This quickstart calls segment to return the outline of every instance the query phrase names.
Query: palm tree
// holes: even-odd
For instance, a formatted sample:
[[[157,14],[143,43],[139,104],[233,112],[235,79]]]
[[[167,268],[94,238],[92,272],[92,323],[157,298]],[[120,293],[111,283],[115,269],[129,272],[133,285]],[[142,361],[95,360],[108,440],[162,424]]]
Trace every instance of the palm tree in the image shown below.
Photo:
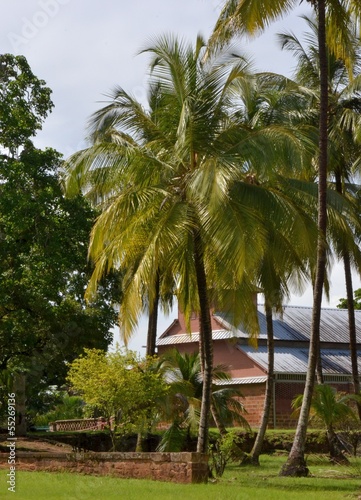
[[[322,384],[316,386],[314,392],[311,405],[311,418],[316,419],[325,425],[327,432],[327,436],[329,444],[331,461],[338,463],[348,463],[348,460],[344,453],[345,451],[345,445],[338,436],[335,430],[336,425],[343,422],[348,418],[358,419],[349,403],[352,401],[356,402],[360,402],[360,396],[343,394],[338,394],[335,389],[328,385]],[[297,414],[302,404],[303,395],[299,395],[292,401],[292,406]]]
[[[361,49],[359,41],[354,39],[354,47],[355,59],[352,69],[352,80],[345,64],[341,59],[337,59],[334,54],[328,50],[329,127],[329,174],[334,183],[335,190],[353,201],[359,187],[351,182],[355,167],[358,163],[361,125],[360,111],[361,107],[360,93],[361,89]],[[360,274],[360,254],[358,242],[354,238],[350,241],[345,238],[340,238],[339,232],[334,232],[331,224],[329,228],[329,237],[332,241],[334,250],[343,261],[344,266],[349,322],[350,348],[352,367],[352,374],[354,393],[359,395],[360,387],[357,359],[356,333],[351,266],[352,262]],[[298,56],[298,66],[296,72],[296,82],[310,89],[315,89],[315,100],[317,104],[319,83],[319,57],[317,47],[317,25],[314,20],[304,17],[310,29],[307,39],[306,49],[293,34],[285,34],[279,35],[284,49],[290,50]],[[311,116],[317,117],[317,111],[311,109]],[[361,407],[358,403],[358,411],[361,419]],[[307,110],[303,119],[307,120]],[[356,218],[358,210],[355,206]]]
[[[161,414],[165,420],[172,423],[163,436],[158,450],[165,451],[180,451],[184,446],[186,441],[190,436],[190,432],[197,430],[199,423],[202,394],[203,378],[201,368],[201,362],[199,353],[183,354],[174,349],[163,355],[160,359],[165,378],[170,387],[169,391],[161,406]],[[219,419],[220,427],[216,424],[222,435],[225,429],[225,423],[232,425],[236,423],[248,429],[249,425],[244,415],[246,411],[240,399],[244,396],[238,390],[227,386],[218,388],[217,382],[222,382],[222,386],[230,380],[225,366],[217,366],[213,368],[212,405]]]
[[[328,131],[328,70],[327,47],[339,57],[343,59],[349,64],[354,58],[353,46],[350,42],[355,26],[350,19],[361,20],[361,8],[358,0],[308,0],[317,13],[318,29],[318,41],[320,81],[319,118],[318,194],[318,221],[319,235],[317,247],[317,261],[313,291],[313,309],[309,355],[309,363],[302,406],[294,440],[287,462],[282,469],[281,475],[308,475],[308,470],[304,457],[308,419],[311,403],[318,357],[322,295],[325,276],[326,262],[327,197]],[[275,0],[262,4],[262,10],[257,0],[227,0],[216,25],[210,43],[217,43],[227,40],[236,33],[254,33],[258,30],[263,30],[269,22],[283,15],[296,6],[299,2],[295,0]]]
[[[302,238],[301,242],[295,234],[291,242],[279,229],[269,227],[267,251],[263,256],[256,271],[255,283],[259,292],[263,292],[265,297],[265,309],[267,329],[268,365],[266,389],[263,412],[261,422],[250,456],[252,463],[258,465],[263,442],[268,423],[273,393],[274,376],[273,372],[274,358],[274,347],[272,310],[281,311],[284,301],[289,297],[290,289],[300,291],[309,278],[310,270],[314,265],[312,261],[312,251],[317,240],[317,228],[314,222],[314,214],[311,210],[308,216],[304,215],[307,220],[307,233],[301,232]],[[243,105],[243,123],[253,130],[270,129],[289,125],[291,131],[290,117],[294,114],[297,108],[303,109],[304,97],[295,83],[280,75],[265,73],[261,73],[242,81],[237,90]],[[300,169],[298,160],[294,165],[291,160],[285,165],[277,165],[271,170],[261,165],[253,165],[252,182],[257,185],[261,185],[270,189],[274,189],[276,176],[282,176],[283,180],[290,176],[295,176]],[[312,194],[306,192],[305,186],[299,188],[302,192],[302,199],[298,205],[299,210],[306,199],[308,208],[315,205]],[[291,198],[295,199],[293,190],[289,184],[279,182],[276,188],[282,191],[285,197],[287,192]],[[305,134],[309,132],[301,123],[300,129],[293,128],[293,134],[300,133],[302,127]]]
[[[302,287],[302,283],[308,276],[308,265],[307,256],[302,256],[298,254],[294,248],[276,234],[270,240],[267,254],[262,262],[259,272],[259,276],[258,280],[259,288],[264,293],[267,336],[268,363],[266,387],[263,411],[261,421],[254,444],[250,453],[251,464],[259,465],[259,459],[269,419],[274,389],[274,345],[273,322],[273,310],[281,312],[284,302],[289,296],[291,288],[300,290]],[[278,258],[280,250],[283,256],[282,266],[278,265]]]
[[[95,270],[87,293],[92,293],[102,275],[114,267],[124,270],[123,288],[122,319],[129,333],[143,307],[145,290],[151,304],[157,295],[156,276],[160,277],[160,297],[166,297],[176,284],[175,294],[189,324],[192,312],[198,313],[200,320],[200,351],[203,376],[202,399],[197,450],[207,452],[213,369],[213,351],[210,309],[212,305],[232,311],[235,326],[242,318],[251,333],[257,334],[258,323],[253,298],[255,270],[267,250],[267,235],[270,228],[276,228],[289,241],[301,241],[308,233],[308,223],[289,193],[277,187],[286,181],[279,176],[273,188],[255,181],[255,171],[264,172],[266,165],[285,164],[300,157],[304,144],[300,135],[286,127],[270,125],[253,130],[243,119],[244,107],[239,101],[239,89],[249,73],[249,64],[243,57],[224,51],[204,60],[205,44],[199,37],[194,48],[171,37],[163,37],[145,51],[152,54],[148,109],[146,109],[118,86],[111,95],[111,102],[92,117],[93,146],[74,155],[67,163],[66,183],[68,191],[83,188],[89,197],[102,201],[102,211],[91,233],[90,254],[95,263]]]

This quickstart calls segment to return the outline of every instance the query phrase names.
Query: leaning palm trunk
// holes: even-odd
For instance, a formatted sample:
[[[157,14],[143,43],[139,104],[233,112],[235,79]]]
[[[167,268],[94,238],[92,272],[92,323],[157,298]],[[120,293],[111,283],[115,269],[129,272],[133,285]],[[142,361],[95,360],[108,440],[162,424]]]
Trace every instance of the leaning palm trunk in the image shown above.
[[[202,357],[201,364],[203,368],[203,383],[201,409],[199,427],[197,446],[197,452],[202,453],[207,453],[208,449],[209,417],[211,406],[212,378],[213,366],[213,351],[212,330],[210,312],[210,306],[208,297],[207,286],[202,244],[198,232],[195,235],[194,258],[200,310],[200,337]]]
[[[155,293],[154,299],[149,311],[148,326],[147,337],[146,356],[155,356],[156,344],[157,329],[158,317],[159,294],[160,292],[160,283],[159,270],[156,274]],[[140,430],[137,435],[136,451],[139,452],[143,451],[143,434]],[[148,434],[146,432],[146,437]]]
[[[250,454],[251,464],[259,466],[259,460],[268,423],[272,401],[273,390],[274,386],[274,341],[273,326],[272,309],[266,298],[265,302],[265,306],[267,330],[268,365],[268,372],[266,384],[266,388],[263,411],[260,427]]]
[[[326,44],[325,0],[317,0],[318,12],[318,37],[320,69],[320,107],[319,138],[318,199],[318,222],[319,234],[318,238],[316,272],[313,294],[313,307],[308,366],[303,401],[293,444],[286,463],[281,470],[280,475],[287,476],[307,476],[309,472],[304,457],[309,416],[315,380],[315,371],[317,366],[319,346],[319,335],[321,312],[322,296],[326,263],[326,238],[327,216],[327,201],[326,197],[327,187],[327,149],[328,133],[327,129],[328,119],[328,68]]]
[[[228,432],[223,422],[215,405],[213,401],[211,399],[211,411],[212,417],[217,428],[221,436],[225,436]]]

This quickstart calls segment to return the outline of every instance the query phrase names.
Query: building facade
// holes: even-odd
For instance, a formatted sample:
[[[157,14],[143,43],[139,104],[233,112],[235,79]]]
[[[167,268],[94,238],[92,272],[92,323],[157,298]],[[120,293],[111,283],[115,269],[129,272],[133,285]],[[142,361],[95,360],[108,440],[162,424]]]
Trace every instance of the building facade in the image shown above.
[[[248,334],[240,324],[236,329],[232,326],[227,314],[216,312],[212,313],[212,322],[214,350],[214,365],[227,365],[231,381],[221,383],[236,386],[243,395],[242,401],[247,411],[246,419],[253,428],[259,426],[263,408],[268,368],[266,320],[263,305],[257,305],[260,330],[257,347],[250,346]],[[291,403],[294,397],[303,392],[308,362],[308,354],[312,315],[312,308],[305,307],[285,306],[282,314],[275,314],[273,320],[275,353],[274,358],[274,382],[273,398],[269,428],[293,428],[298,421],[292,415]],[[329,383],[339,391],[352,393],[351,364],[349,345],[348,316],[347,310],[324,308],[322,312],[320,330],[320,347],[323,373],[325,382]],[[178,310],[178,317],[158,339],[157,346],[160,355],[169,349],[177,348],[181,353],[198,351],[199,334],[199,325],[197,316],[192,317],[190,332],[187,331],[183,315]],[[361,311],[355,311],[356,319],[359,374],[361,369]]]

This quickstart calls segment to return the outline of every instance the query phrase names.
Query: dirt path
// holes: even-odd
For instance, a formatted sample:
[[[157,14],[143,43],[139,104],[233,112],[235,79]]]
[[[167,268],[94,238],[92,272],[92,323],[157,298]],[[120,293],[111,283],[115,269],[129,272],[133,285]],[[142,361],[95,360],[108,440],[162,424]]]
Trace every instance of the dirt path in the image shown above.
[[[37,438],[25,437],[19,437],[16,441],[16,449],[19,451],[33,451],[56,452],[61,452],[68,453],[72,452],[72,446],[67,444],[61,443],[56,442],[44,439],[41,440]],[[6,443],[6,436],[0,436],[0,452],[7,452],[8,450]]]

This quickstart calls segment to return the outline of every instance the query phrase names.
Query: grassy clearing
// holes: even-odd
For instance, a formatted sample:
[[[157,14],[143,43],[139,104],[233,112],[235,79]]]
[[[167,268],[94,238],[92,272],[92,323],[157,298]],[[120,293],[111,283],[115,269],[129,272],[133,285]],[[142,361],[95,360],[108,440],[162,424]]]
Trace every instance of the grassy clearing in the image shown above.
[[[285,461],[285,456],[273,456],[261,455],[261,467],[255,468],[249,466],[241,468],[235,465],[228,466],[224,475],[219,481],[205,485],[182,485],[142,480],[127,480],[108,477],[96,477],[65,473],[16,472],[16,494],[6,491],[6,470],[0,470],[0,497],[5,499],[16,498],[16,500],[84,500],[91,499],[106,500],[110,499],[147,500],[153,498],[157,500],[182,500],[186,499],[213,500],[253,500],[258,497],[264,500],[326,500],[357,499],[361,492],[361,462],[356,462],[349,467],[336,467],[329,464],[326,458],[312,456],[307,460],[312,476],[308,478],[282,478],[277,476],[281,466]]]

